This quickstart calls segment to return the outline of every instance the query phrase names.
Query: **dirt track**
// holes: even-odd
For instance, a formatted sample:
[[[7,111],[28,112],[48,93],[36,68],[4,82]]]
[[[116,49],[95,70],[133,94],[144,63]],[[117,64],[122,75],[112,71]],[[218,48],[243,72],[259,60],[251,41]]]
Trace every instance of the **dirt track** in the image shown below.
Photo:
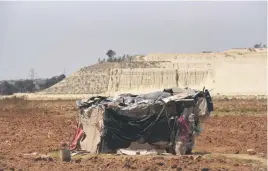
[[[36,152],[39,154],[45,154],[58,149],[61,143],[70,141],[74,132],[75,118],[77,111],[74,101],[27,101],[15,99],[11,100],[0,100],[0,169],[31,170],[130,170],[175,170],[179,168],[183,170],[200,170],[203,168],[209,168],[212,170],[255,170],[256,167],[264,167],[259,165],[254,165],[251,163],[223,157],[203,157],[196,159],[185,156],[168,158],[159,156],[149,157],[142,157],[102,156],[79,160],[75,160],[70,163],[62,163],[56,158],[52,161],[34,161],[35,156],[25,156],[24,154]],[[209,153],[244,154],[248,148],[256,149],[257,154],[262,153],[267,157],[267,133],[266,100],[229,100],[219,100],[215,102],[215,111],[214,116],[208,119],[204,124],[204,130],[201,135],[197,140],[196,151],[200,152]]]

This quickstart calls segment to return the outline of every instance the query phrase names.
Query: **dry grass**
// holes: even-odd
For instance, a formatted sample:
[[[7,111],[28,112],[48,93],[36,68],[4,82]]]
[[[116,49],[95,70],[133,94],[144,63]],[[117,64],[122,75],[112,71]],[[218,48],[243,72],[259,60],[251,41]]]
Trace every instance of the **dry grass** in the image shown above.
[[[93,96],[112,96],[120,94],[126,92],[115,92],[115,93],[95,94],[54,94],[34,93],[18,93],[13,95],[7,96],[0,96],[0,100],[5,99],[12,99],[16,101],[15,99],[34,100],[74,100],[92,97]],[[213,96],[214,101],[215,100],[221,100],[225,101],[232,100],[238,100],[242,103],[245,101],[253,99],[266,100],[267,98],[267,96],[263,95],[255,95],[257,96],[249,95],[230,96],[220,95],[217,95]],[[142,92],[142,91],[137,90],[129,92],[130,93],[137,94],[146,93],[154,91],[162,91],[158,89],[154,89],[156,90],[146,91]]]
[[[239,114],[245,115],[250,114],[263,114],[267,112],[267,99],[263,97],[257,96],[256,95],[254,99],[252,96],[248,98],[242,97],[219,97],[215,96],[217,97],[213,97],[214,106],[214,110],[213,114],[214,116],[221,115],[229,115],[235,113],[236,115]],[[55,106],[54,103],[55,101],[60,102],[60,104],[65,105],[72,107],[76,107],[75,104],[75,100],[89,97],[92,95],[69,95],[67,94],[61,95],[29,94],[17,94],[10,96],[3,96],[0,99],[0,106],[5,107],[12,105],[13,106],[34,106],[35,104],[39,106],[43,106],[47,104],[51,106]],[[58,102],[57,106],[59,105]]]

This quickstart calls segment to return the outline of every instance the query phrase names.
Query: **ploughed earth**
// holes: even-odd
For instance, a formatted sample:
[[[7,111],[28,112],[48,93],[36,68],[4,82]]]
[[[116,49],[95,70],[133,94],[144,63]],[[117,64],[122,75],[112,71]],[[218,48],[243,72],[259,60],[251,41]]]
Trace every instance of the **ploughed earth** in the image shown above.
[[[0,170],[45,170],[113,170],[203,170],[239,170],[243,171],[252,170],[266,170],[267,150],[267,118],[266,114],[267,104],[266,100],[248,99],[229,99],[214,100],[215,110],[211,117],[203,124],[203,131],[197,140],[193,155],[185,156],[167,156],[163,155],[147,156],[98,155],[83,157],[82,158],[76,157],[70,162],[61,162],[58,156],[54,155],[51,159],[47,158],[38,160],[38,156],[52,153],[60,148],[60,144],[66,142],[70,142],[75,131],[76,117],[78,111],[75,105],[75,101],[30,101],[14,98],[7,100],[0,100]],[[252,149],[254,155],[248,155],[247,149]]]

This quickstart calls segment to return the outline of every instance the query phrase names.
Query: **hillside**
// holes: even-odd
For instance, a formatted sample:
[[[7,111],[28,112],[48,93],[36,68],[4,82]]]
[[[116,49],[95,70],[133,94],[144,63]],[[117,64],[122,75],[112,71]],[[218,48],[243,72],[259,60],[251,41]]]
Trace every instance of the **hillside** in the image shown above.
[[[97,64],[83,68],[51,87],[42,92],[46,94],[96,94],[128,92],[137,93],[152,91],[169,87],[181,87],[202,88],[205,86],[210,89],[214,89],[212,94],[235,95],[266,95],[267,79],[266,71],[267,67],[267,48],[250,48],[248,49],[232,49],[227,51],[214,53],[182,54],[149,54],[143,57],[136,57],[132,62],[106,63]]]

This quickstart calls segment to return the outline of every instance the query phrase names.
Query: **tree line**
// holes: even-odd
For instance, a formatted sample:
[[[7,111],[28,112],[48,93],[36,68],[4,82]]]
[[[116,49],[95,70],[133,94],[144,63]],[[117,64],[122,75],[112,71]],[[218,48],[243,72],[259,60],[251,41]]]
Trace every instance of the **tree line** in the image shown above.
[[[50,87],[63,80],[66,76],[63,74],[59,76],[55,76],[51,78],[45,79],[38,79],[32,80],[28,79],[24,80],[0,81],[0,95],[11,95],[15,93],[31,93],[40,91]]]
[[[133,60],[134,56],[128,55],[116,56],[116,52],[115,51],[110,49],[110,50],[107,51],[106,54],[108,58],[107,59],[103,58],[105,59],[98,58],[98,63],[113,62],[122,62],[126,61],[127,62],[131,62]],[[253,45],[254,48],[267,48],[267,45],[266,44],[258,43]],[[202,53],[212,53],[212,51],[202,51]]]
[[[262,43],[258,43],[260,44],[256,44],[255,43],[254,48],[267,48],[267,45],[265,44],[262,45]]]
[[[105,59],[98,58],[98,63],[113,62],[120,62],[127,61],[129,62],[133,60],[134,56],[128,55],[116,56],[116,52],[115,51],[110,49],[111,50],[108,50],[106,54],[108,58],[107,59],[103,58]]]

